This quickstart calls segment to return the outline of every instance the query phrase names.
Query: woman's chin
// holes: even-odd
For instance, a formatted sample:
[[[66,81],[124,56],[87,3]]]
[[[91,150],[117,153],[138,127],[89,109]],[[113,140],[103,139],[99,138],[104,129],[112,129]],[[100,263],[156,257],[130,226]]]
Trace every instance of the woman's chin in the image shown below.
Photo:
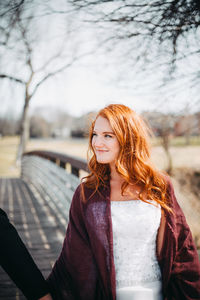
[[[97,162],[101,164],[108,164],[109,162],[107,160],[101,159],[97,159]]]

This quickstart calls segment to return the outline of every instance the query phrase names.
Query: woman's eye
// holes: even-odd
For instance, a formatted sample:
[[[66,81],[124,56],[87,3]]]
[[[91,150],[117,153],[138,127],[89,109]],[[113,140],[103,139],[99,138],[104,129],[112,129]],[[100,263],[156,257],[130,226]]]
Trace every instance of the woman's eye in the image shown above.
[[[92,133],[92,137],[97,135],[96,134],[96,133]]]
[[[111,138],[112,138],[112,136],[108,134],[106,134],[105,137],[108,138],[106,137]]]

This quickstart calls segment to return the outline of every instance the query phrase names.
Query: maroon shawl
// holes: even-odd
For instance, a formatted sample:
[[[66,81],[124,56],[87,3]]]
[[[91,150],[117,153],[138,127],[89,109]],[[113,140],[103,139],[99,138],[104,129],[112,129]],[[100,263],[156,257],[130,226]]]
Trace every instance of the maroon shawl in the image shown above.
[[[110,186],[101,189],[90,198],[93,191],[85,188],[85,195],[88,200],[85,205],[81,200],[81,187],[79,185],[74,194],[71,205],[69,218],[69,222],[62,250],[60,255],[54,266],[52,271],[47,280],[55,300],[116,300],[115,271],[113,253],[113,244],[112,227],[110,205]],[[183,300],[200,299],[200,266],[198,257],[191,233],[182,211],[177,202],[171,183],[169,183],[168,189],[174,214],[166,213],[166,220],[164,240],[160,255],[158,258],[162,274],[163,286],[163,294],[165,299]]]

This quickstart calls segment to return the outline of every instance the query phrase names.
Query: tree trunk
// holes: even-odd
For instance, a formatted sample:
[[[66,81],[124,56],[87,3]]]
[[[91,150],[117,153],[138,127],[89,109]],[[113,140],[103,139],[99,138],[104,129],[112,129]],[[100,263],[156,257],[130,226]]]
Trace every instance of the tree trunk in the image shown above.
[[[185,137],[185,143],[187,146],[190,145],[190,133],[187,129]]]
[[[191,131],[191,127],[190,118],[188,115],[186,118],[186,126],[185,137],[185,141],[186,145],[190,145]]]
[[[166,171],[170,176],[172,172],[172,159],[171,155],[169,151],[169,149],[165,149],[166,157],[167,155],[167,159],[168,163],[167,161],[167,167]]]
[[[172,159],[169,149],[169,133],[166,129],[165,133],[164,131],[162,135],[163,143],[162,142],[163,146],[163,147],[167,157],[167,166],[166,170],[169,175],[172,173]]]
[[[21,164],[21,162],[22,156],[26,149],[27,142],[29,138],[29,123],[28,110],[29,106],[30,96],[26,94],[25,102],[24,106],[23,111],[21,122],[20,133],[20,142],[18,148],[16,160],[16,163],[19,167]]]

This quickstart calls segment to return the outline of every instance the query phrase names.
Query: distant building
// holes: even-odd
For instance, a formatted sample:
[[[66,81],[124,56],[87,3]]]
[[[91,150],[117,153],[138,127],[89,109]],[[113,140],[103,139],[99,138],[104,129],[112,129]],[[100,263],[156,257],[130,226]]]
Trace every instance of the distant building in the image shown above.
[[[71,129],[68,127],[64,127],[62,128],[54,128],[52,131],[51,135],[54,137],[59,137],[66,138],[70,137],[71,133]]]

